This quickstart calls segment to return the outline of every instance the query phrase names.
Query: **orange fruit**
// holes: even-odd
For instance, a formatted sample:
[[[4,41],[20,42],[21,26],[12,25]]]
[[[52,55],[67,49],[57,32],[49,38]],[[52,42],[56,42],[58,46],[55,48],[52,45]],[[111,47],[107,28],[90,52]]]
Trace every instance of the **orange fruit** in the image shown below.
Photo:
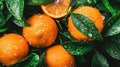
[[[26,39],[29,43],[30,45],[37,48],[50,46],[55,40],[57,36],[58,30],[57,31],[57,26],[54,20],[50,17],[44,14],[36,14],[34,15],[28,19],[28,24],[29,22],[30,26],[24,27],[23,30],[23,34]]]
[[[54,0],[56,1],[50,4],[45,5],[41,5],[41,7],[44,13],[45,13],[51,17],[54,18],[59,18],[63,17],[67,14],[70,3],[71,0]]]
[[[46,62],[48,67],[74,67],[75,65],[74,57],[69,53],[60,45],[55,45],[55,46],[48,48],[47,52],[46,50],[46,55],[45,56]]]
[[[81,6],[83,7],[79,7],[72,12],[75,13],[81,14],[87,17],[92,21],[93,21],[93,22],[98,30],[100,32],[101,32],[104,26],[104,19],[103,15],[99,12],[100,11],[95,8],[88,6]],[[71,17],[69,17],[68,22],[68,30],[71,34],[72,36],[78,40],[89,40],[90,38],[85,35],[81,32],[77,30],[72,21]]]
[[[28,49],[29,50],[27,42],[24,38],[24,37],[21,36],[17,34],[12,33],[10,34],[6,34],[2,37],[0,39],[0,62],[4,64],[6,66],[13,64],[25,58],[25,57],[28,53]]]

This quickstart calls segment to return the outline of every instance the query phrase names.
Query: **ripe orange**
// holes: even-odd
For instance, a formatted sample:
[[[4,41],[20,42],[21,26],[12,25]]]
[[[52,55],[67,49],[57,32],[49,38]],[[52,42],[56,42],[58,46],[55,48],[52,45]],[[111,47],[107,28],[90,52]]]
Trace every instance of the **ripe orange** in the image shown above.
[[[47,49],[45,57],[46,61],[48,67],[74,67],[75,64],[74,57],[69,53],[60,45],[55,45],[55,46],[48,48],[48,51]]]
[[[41,7],[44,13],[45,13],[51,17],[54,18],[59,18],[63,17],[67,14],[70,3],[71,0],[55,0],[55,2],[50,4],[45,5],[41,5]]]
[[[28,49],[29,51],[27,41],[21,36],[17,34],[11,33],[12,34],[7,34],[0,38],[0,62],[7,66],[15,63],[25,58],[25,57],[28,53]]]
[[[57,31],[57,26],[54,20],[50,17],[44,14],[36,14],[34,15],[28,19],[28,23],[32,26],[24,27],[23,30],[23,34],[24,36],[31,46],[38,48],[41,47],[46,47],[51,45],[55,40],[57,36],[58,30]]]
[[[76,13],[81,14],[87,17],[92,21],[93,21],[93,22],[99,31],[100,32],[101,32],[104,26],[104,18],[100,12],[98,12],[100,11],[95,8],[88,6],[83,6],[81,7],[77,7],[79,8],[75,9],[73,13]],[[90,38],[85,35],[76,29],[76,28],[72,22],[71,16],[70,18],[69,16],[68,23],[68,30],[71,34],[72,36],[78,40],[89,40]]]

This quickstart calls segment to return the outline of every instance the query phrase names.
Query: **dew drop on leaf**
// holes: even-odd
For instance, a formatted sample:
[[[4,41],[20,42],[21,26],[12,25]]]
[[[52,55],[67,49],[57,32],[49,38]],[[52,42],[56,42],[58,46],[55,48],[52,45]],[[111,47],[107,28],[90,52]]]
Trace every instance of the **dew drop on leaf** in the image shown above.
[[[92,37],[92,33],[87,34],[90,36],[88,37]]]

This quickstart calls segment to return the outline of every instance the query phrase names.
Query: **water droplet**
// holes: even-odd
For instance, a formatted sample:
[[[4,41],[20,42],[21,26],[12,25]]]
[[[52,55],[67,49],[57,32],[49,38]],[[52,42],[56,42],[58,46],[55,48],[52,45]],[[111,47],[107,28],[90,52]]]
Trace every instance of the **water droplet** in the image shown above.
[[[7,53],[10,54],[9,50]]]
[[[113,53],[117,54],[119,52],[116,51]]]
[[[31,41],[33,39],[29,38],[28,41]]]
[[[83,15],[82,17],[79,19],[83,19]]]
[[[47,42],[45,41],[44,39],[42,42],[43,44]]]
[[[14,45],[13,48],[17,50],[19,49],[17,45]]]
[[[33,66],[33,64],[30,64],[30,66]]]
[[[66,48],[67,48],[67,46],[63,46]]]
[[[80,23],[75,23],[78,25]]]
[[[16,52],[15,54],[14,52],[14,56],[17,56]]]
[[[58,60],[62,59],[59,57],[58,57],[57,56]]]
[[[87,21],[84,20],[83,22],[86,24],[85,22]]]
[[[68,67],[68,65],[63,66],[66,67]]]
[[[84,29],[81,29],[81,31],[84,31]]]
[[[66,53],[64,56],[65,57],[67,57]]]
[[[68,47],[68,49],[71,49],[71,47]]]
[[[83,28],[86,30],[87,30],[87,28]]]
[[[101,16],[102,18],[103,21],[105,18],[105,16]]]
[[[88,36],[91,37],[92,37],[92,33],[89,33]]]
[[[20,43],[23,43],[23,40],[20,40]]]
[[[91,4],[91,0],[87,0],[88,3]]]
[[[108,23],[108,27],[109,26],[112,24]]]
[[[76,49],[76,51],[79,51],[79,49]]]
[[[94,17],[94,19],[97,19],[97,17]]]
[[[43,23],[40,23],[40,25],[43,25]]]
[[[71,64],[73,64],[72,60],[70,63]]]

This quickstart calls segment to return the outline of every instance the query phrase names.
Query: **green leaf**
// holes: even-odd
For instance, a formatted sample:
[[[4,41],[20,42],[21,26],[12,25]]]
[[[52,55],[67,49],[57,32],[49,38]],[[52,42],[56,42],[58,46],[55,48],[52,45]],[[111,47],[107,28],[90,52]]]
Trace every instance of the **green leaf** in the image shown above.
[[[4,26],[6,22],[4,16],[2,12],[0,10],[0,27]]]
[[[6,5],[11,14],[17,19],[20,20],[22,19],[24,6],[24,0],[5,0]]]
[[[116,59],[119,60],[120,60],[120,45],[118,44],[114,44],[116,43],[112,44],[107,44],[105,47],[106,52],[111,56]]]
[[[86,42],[65,42],[67,43],[63,43],[62,46],[69,52],[73,55],[82,55],[86,54],[92,50],[93,50],[94,46],[92,43]]]
[[[102,40],[103,39],[101,35],[96,27],[92,21],[88,18],[87,17],[80,14],[76,14],[74,13],[71,15],[73,23],[77,29],[85,35],[96,40]]]
[[[5,31],[9,28],[4,26],[0,28],[0,33],[6,32]]]
[[[3,65],[4,64],[0,63],[0,67],[3,67]]]
[[[117,34],[117,35],[109,37],[104,41],[104,46],[105,44],[104,48],[105,50],[109,55],[115,59],[120,60],[120,34]]]
[[[4,11],[4,16],[6,23],[12,16],[12,14],[11,13],[6,11],[5,13]]]
[[[120,33],[120,19],[117,19],[116,23],[115,21],[114,23],[110,29],[108,29],[106,35],[108,36],[112,36]]]
[[[119,19],[120,15],[120,11],[118,12],[114,15],[108,19],[103,30],[103,33],[105,37],[112,36],[120,33],[120,29],[119,31],[120,25],[119,27],[120,23],[120,17]]]
[[[0,0],[0,11],[4,10],[3,9],[3,0]]]
[[[105,57],[96,51],[93,57],[92,62],[92,67],[109,67],[109,65]]]
[[[107,10],[105,6],[102,2],[100,2],[96,4],[96,7],[101,11],[103,11],[108,12],[108,8]],[[106,18],[105,17],[105,19],[106,19]]]
[[[79,64],[82,63],[86,63],[86,58],[85,60],[84,56],[81,56],[77,55],[79,56],[74,56],[76,61],[78,61],[75,63]]]
[[[5,0],[0,0],[0,2],[3,2]]]
[[[3,1],[4,0],[1,0],[0,3],[0,27],[4,26],[6,21],[5,20],[4,15],[2,11],[3,11],[3,6],[4,8],[3,4],[4,6]]]
[[[102,0],[103,3],[108,10],[112,15],[116,14],[116,13],[112,6],[110,5],[109,0]]]
[[[39,64],[40,62],[39,66],[42,67],[46,67],[45,56],[45,51],[40,55],[40,59]]]
[[[47,49],[48,48],[41,48],[37,49],[35,48],[30,50],[32,51],[29,53],[37,53],[38,54],[40,58],[39,62],[38,67],[46,67],[45,57],[45,53]]]
[[[21,27],[29,26],[29,25],[25,18],[24,18],[20,20],[15,19],[13,22],[17,25]]]
[[[82,5],[92,5],[96,3],[97,3],[98,0],[71,0],[71,6]]]
[[[107,41],[104,43],[115,43],[120,44],[120,34],[117,34],[117,35],[109,37],[107,37],[105,41]]]
[[[15,64],[8,66],[9,67],[37,67],[39,63],[40,58],[38,57],[40,56],[34,53],[33,53],[28,56],[28,57],[21,61]]]
[[[27,3],[30,5],[37,5],[48,4],[56,1],[54,0],[27,0]]]
[[[61,38],[62,36],[62,39],[68,39],[70,41],[77,42],[77,40],[72,37],[69,32],[65,31],[67,32],[60,32],[61,37],[60,35]],[[66,42],[66,40],[63,40],[63,42]]]
[[[120,0],[116,0],[119,2],[120,2]]]

